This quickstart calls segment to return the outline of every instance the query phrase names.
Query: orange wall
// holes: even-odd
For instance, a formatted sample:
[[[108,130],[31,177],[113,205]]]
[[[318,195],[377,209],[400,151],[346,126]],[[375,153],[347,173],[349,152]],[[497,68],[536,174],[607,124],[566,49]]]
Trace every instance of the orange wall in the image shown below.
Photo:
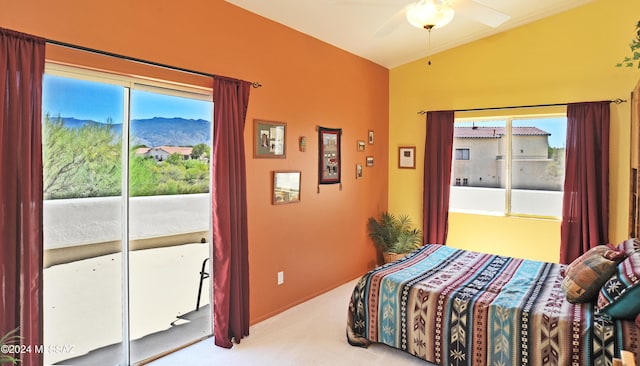
[[[387,69],[219,0],[194,0],[183,4],[172,0],[140,1],[118,0],[101,1],[45,0],[2,1],[0,26],[50,39],[185,68],[262,83],[262,89],[252,89],[246,127],[250,246],[251,322],[257,322],[360,275],[376,263],[375,250],[366,233],[366,219],[387,208],[388,174],[388,128],[389,74]],[[343,129],[343,187],[323,185],[317,194],[317,125]],[[253,159],[251,145],[253,118],[287,122],[287,159]],[[302,170],[301,203],[273,206],[270,201],[271,175],[272,170]],[[63,52],[54,47],[48,47],[47,57],[53,60],[65,58],[74,63],[88,65],[94,57]],[[365,156],[375,156],[375,167],[364,168],[364,179],[355,180],[355,163],[365,164]],[[366,152],[356,152],[356,140],[366,140],[368,130],[375,130],[375,144],[366,146]],[[296,142],[300,136],[307,136],[307,152],[299,152]],[[278,287],[276,283],[277,271],[285,271],[285,284]],[[117,62],[107,61],[101,68],[118,68]]]

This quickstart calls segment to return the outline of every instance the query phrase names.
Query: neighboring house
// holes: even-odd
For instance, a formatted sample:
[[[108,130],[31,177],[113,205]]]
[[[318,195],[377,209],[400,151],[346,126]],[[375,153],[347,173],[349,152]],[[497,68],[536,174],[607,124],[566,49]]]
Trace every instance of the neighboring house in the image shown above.
[[[454,132],[453,157],[454,161],[451,181],[452,185],[464,186],[504,188],[506,184],[506,160],[507,143],[505,127],[456,127]],[[564,156],[550,156],[548,140],[549,133],[535,127],[512,127],[512,188],[520,189],[553,190],[561,189],[563,178],[563,166],[560,160]]]
[[[182,156],[183,160],[187,160],[191,158],[193,148],[189,147],[163,146],[156,147],[149,148],[145,147],[139,148],[136,151],[136,156],[149,156],[153,157],[157,161],[165,161],[169,156],[173,154],[177,154]]]

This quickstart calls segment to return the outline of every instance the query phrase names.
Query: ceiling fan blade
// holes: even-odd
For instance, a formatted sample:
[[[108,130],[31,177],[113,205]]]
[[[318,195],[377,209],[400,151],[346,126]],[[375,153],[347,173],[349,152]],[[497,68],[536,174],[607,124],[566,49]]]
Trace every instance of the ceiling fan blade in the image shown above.
[[[509,15],[508,15],[472,0],[462,0],[454,6],[459,14],[475,20],[481,23],[494,28],[498,27],[511,18]]]
[[[383,37],[388,35],[392,33],[396,28],[402,24],[407,22],[406,17],[406,9],[413,4],[408,4],[398,11],[390,18],[384,23],[378,29],[375,34],[376,37]]]

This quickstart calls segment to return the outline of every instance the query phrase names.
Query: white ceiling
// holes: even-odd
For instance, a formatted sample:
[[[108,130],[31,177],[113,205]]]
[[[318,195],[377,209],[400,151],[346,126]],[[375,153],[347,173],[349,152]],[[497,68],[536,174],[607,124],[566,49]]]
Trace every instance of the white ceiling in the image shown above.
[[[430,39],[426,30],[413,27],[404,20],[403,10],[405,6],[418,0],[225,0],[230,3],[304,33],[381,65],[390,68],[397,66],[482,38],[591,2],[592,0],[450,0],[456,13],[452,22],[443,28],[431,30]],[[508,20],[495,28],[486,25],[476,20],[484,6],[511,16]]]

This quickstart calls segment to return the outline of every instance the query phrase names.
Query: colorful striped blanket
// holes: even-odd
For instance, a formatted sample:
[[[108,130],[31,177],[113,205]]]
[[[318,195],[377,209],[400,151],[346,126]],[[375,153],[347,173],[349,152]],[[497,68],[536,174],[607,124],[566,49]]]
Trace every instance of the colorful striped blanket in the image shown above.
[[[567,301],[561,285],[564,265],[472,252],[434,244],[429,244],[402,260],[376,268],[361,278],[354,289],[349,306],[347,336],[350,344],[366,347],[372,342],[387,344],[438,365],[489,365],[494,366],[515,365],[611,365],[613,357],[620,357],[620,348],[632,351],[638,361],[640,330],[632,321],[609,320],[595,313],[593,303],[572,304]]]

